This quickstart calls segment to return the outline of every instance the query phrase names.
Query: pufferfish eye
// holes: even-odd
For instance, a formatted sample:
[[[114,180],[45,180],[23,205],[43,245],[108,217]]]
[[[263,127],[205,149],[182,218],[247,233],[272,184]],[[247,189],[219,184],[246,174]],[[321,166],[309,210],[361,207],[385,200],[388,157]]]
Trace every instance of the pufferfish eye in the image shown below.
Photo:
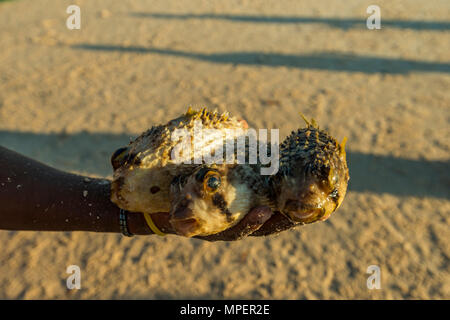
[[[221,183],[221,179],[220,175],[216,172],[210,172],[205,175],[204,184],[204,186],[205,190],[209,192],[213,192],[217,190],[220,187]]]

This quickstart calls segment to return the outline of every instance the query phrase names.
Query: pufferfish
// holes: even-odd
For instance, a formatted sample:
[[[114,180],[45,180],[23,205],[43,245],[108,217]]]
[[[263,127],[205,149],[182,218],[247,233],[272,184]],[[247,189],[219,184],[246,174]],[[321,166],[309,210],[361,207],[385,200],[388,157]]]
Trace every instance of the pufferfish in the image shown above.
[[[253,207],[265,205],[275,210],[274,202],[268,180],[260,174],[260,164],[236,164],[212,164],[199,166],[191,174],[181,175],[174,180],[171,186],[171,223],[177,233],[188,237],[214,234],[227,229],[238,223]]]
[[[320,130],[314,119],[309,121],[302,115],[307,126],[291,133],[280,145],[280,171],[270,179],[276,201],[276,208],[291,220],[300,224],[307,224],[328,219],[332,213],[338,209],[346,194],[349,178],[349,174],[345,151],[346,137],[341,144],[324,130]]]
[[[239,136],[245,136],[248,128],[245,121],[241,121],[225,113],[221,114],[203,109],[197,112],[189,108],[185,114],[163,125],[153,127],[139,136],[126,147],[118,149],[110,158],[114,171],[111,187],[111,200],[121,208],[133,212],[153,213],[160,212],[170,212],[170,221],[177,234],[189,237],[198,235],[203,236],[220,232],[232,226],[242,219],[251,208],[259,204],[271,205],[268,185],[258,171],[259,165],[236,164],[236,147],[232,159],[227,158],[224,164],[206,164],[201,159],[206,154],[212,155],[227,143],[235,143]],[[221,137],[208,137],[196,141],[196,126],[199,121],[203,129],[215,129],[225,134]],[[174,159],[174,154],[181,155],[178,159]],[[200,157],[200,162],[193,161]],[[182,145],[183,140],[188,145]]]

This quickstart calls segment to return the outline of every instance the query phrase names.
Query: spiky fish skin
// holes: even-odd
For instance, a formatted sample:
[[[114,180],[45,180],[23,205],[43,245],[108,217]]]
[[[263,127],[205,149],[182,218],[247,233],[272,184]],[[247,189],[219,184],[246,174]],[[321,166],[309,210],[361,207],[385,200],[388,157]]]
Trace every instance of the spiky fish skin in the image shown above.
[[[292,171],[293,168],[301,166],[311,173],[319,174],[320,169],[331,164],[336,170],[345,170],[340,154],[341,148],[338,142],[326,132],[314,127],[310,126],[293,132],[282,142],[280,150],[280,174],[285,175]]]

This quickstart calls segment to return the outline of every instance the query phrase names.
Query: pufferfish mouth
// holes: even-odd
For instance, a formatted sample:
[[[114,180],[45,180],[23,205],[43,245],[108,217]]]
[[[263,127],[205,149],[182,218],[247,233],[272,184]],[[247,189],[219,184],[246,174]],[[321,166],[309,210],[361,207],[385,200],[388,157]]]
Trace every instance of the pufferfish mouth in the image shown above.
[[[315,206],[310,205],[306,205],[300,201],[296,200],[288,200],[285,205],[285,211],[291,218],[293,220],[297,222],[308,223],[314,222],[319,220],[322,221],[326,220],[330,215],[325,213],[325,209]]]
[[[171,215],[170,222],[176,233],[183,236],[190,237],[196,234],[196,230],[197,231],[200,224],[198,220],[194,218],[193,212],[190,208],[186,207],[178,207]]]

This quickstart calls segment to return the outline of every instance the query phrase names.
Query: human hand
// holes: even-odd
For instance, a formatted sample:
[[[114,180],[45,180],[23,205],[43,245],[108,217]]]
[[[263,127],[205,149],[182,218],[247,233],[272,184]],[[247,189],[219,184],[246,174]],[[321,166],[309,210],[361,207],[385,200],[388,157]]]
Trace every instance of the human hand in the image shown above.
[[[210,241],[231,241],[240,240],[248,236],[266,236],[280,233],[281,232],[292,228],[300,224],[293,222],[285,216],[279,212],[273,212],[269,207],[261,206],[253,209],[236,225],[231,228],[217,234],[203,237],[196,237],[200,239]]]
[[[210,241],[231,241],[240,240],[250,235],[259,229],[270,219],[273,214],[272,210],[269,207],[262,206],[252,209],[239,223],[232,227],[219,233],[207,236],[198,236],[194,238]]]

